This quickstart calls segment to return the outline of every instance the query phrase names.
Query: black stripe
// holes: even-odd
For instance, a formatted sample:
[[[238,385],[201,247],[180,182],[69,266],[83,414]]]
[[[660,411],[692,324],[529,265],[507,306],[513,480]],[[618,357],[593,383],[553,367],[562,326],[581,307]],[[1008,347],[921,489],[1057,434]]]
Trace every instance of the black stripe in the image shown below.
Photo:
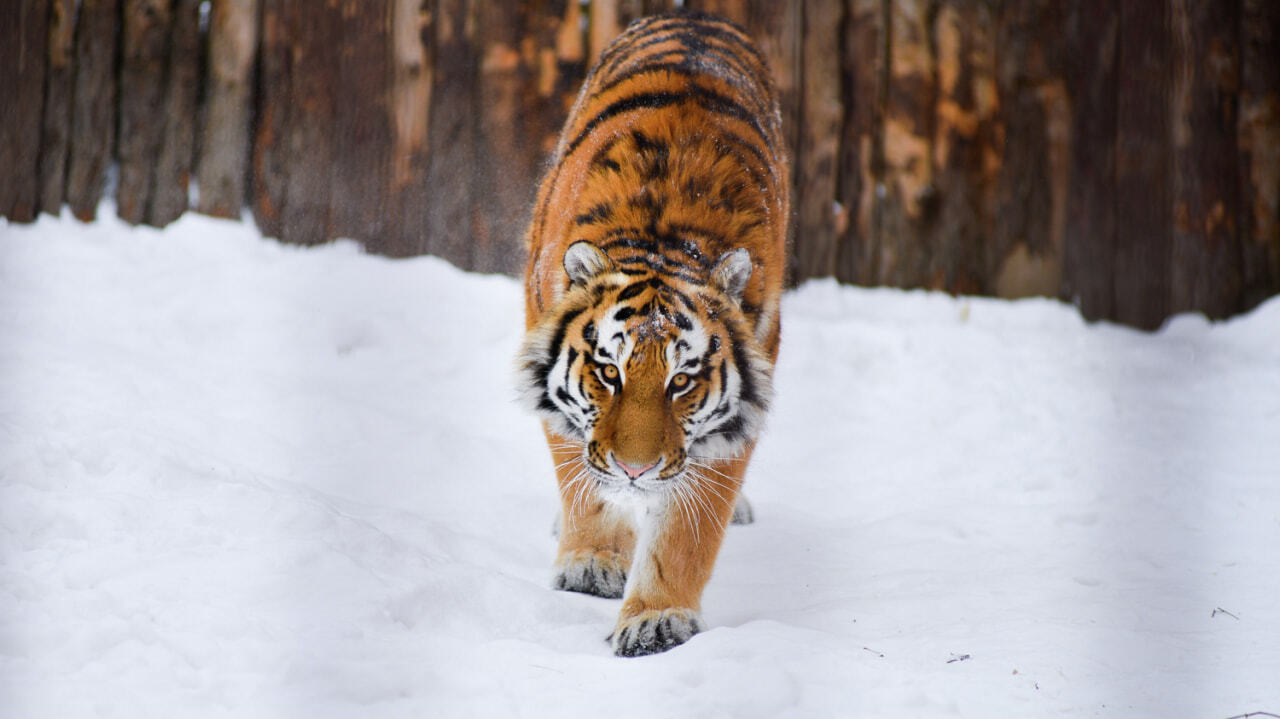
[[[606,201],[598,204],[591,208],[585,213],[579,215],[574,219],[577,225],[583,225],[596,224],[602,221],[609,219],[612,211],[611,203]]]
[[[542,372],[541,380],[544,385],[550,370],[554,363],[555,358],[559,356],[560,348],[564,341],[568,325],[584,311],[584,308],[575,308],[565,313],[562,317],[561,321],[553,335],[549,348],[548,356],[550,360]]]
[[[648,282],[638,282],[630,285],[621,291],[617,297],[618,301],[625,301],[633,298],[637,296],[642,292],[649,287]]]
[[[614,101],[590,119],[566,148],[565,158],[573,153],[598,125],[618,115],[641,109],[655,109],[688,102],[694,102],[705,111],[730,117],[749,125],[767,146],[771,146],[770,139],[756,117],[734,100],[707,88],[694,84],[678,92],[656,92],[633,95]],[[764,163],[763,155],[757,149],[756,153]]]
[[[615,260],[620,263],[644,265],[649,270],[670,277],[694,284],[705,284],[705,279],[691,274],[667,267],[666,264],[670,264],[678,268],[682,267],[673,263],[668,263],[660,256],[655,256],[659,262],[641,255]],[[638,273],[623,268],[622,273],[633,275]]]

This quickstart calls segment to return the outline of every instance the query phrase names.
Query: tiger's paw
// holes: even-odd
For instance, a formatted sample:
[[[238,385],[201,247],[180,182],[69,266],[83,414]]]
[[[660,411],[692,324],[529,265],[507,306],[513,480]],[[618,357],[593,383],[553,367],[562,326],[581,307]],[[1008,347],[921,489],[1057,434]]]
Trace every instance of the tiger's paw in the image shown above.
[[[742,525],[747,525],[754,523],[754,512],[750,504],[744,495],[739,494],[736,500],[731,520],[731,524]]]
[[[621,657],[635,657],[661,653],[686,642],[705,628],[697,612],[690,609],[673,608],[660,610],[647,610],[633,617],[621,621],[610,638],[615,654]]]
[[[557,590],[578,592],[608,598],[621,598],[626,584],[627,565],[621,556],[613,552],[605,551],[579,550],[570,553],[557,562],[553,586]]]

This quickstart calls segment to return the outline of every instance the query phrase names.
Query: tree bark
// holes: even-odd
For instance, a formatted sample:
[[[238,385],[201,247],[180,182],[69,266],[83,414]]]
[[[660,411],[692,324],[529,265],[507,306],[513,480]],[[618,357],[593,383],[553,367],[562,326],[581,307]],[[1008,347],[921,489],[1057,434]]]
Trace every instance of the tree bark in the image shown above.
[[[1119,52],[1120,20],[1118,10],[1110,0],[1084,0],[1072,10],[1067,26],[1068,45],[1073,59],[1066,80],[1072,103],[1072,121],[1071,174],[1065,236],[1062,298],[1076,304],[1085,318],[1091,321],[1115,316],[1115,237],[1117,229],[1116,202],[1117,61]]]
[[[176,0],[173,10],[172,31],[165,84],[163,117],[165,121],[153,175],[151,201],[147,220],[150,224],[162,227],[179,218],[189,207],[189,189],[194,161],[196,123],[200,85],[200,58],[199,0]]]
[[[39,210],[57,216],[65,199],[67,165],[69,152],[75,67],[75,46],[76,0],[51,0],[49,4],[48,57],[41,136],[39,143]]]
[[[798,195],[793,252],[795,259],[794,277],[797,282],[809,277],[830,276],[836,274],[837,238],[837,185],[840,172],[839,142],[844,110],[841,100],[840,74],[841,70],[840,35],[843,17],[842,3],[838,0],[813,0],[803,4],[802,66],[804,70],[800,103],[799,143],[794,164],[796,184],[804,190]]]
[[[1172,186],[1173,218],[1169,313],[1197,310],[1212,318],[1225,318],[1241,307],[1241,253],[1238,230],[1237,119],[1235,110],[1240,78],[1238,44],[1240,3],[1209,0],[1173,0],[1171,7],[1173,182]]]
[[[75,216],[85,222],[93,220],[104,189],[107,168],[113,154],[115,142],[117,85],[116,80],[116,54],[120,15],[118,0],[82,0],[76,35],[76,68],[72,107],[70,155],[68,161],[66,198]]]
[[[1114,288],[1115,298],[1114,319],[1142,329],[1155,329],[1168,315],[1169,308],[1172,218],[1171,155],[1168,69],[1172,60],[1168,35],[1169,17],[1163,0],[1134,0],[1120,5],[1116,147],[1116,203],[1124,210],[1116,213]]]
[[[1238,121],[1238,179],[1240,189],[1239,224],[1243,257],[1241,310],[1247,310],[1280,291],[1280,71],[1280,4],[1270,0],[1244,0],[1240,27],[1241,73]]]
[[[119,182],[116,195],[118,216],[130,224],[138,224],[145,221],[153,190],[154,164],[163,138],[166,117],[163,111],[165,69],[172,32],[172,5],[170,0],[124,0],[123,25],[123,41],[120,76],[119,137],[117,155]]]
[[[246,183],[248,175],[249,137],[254,59],[257,47],[258,0],[213,0],[209,33],[209,58],[206,89],[207,94],[198,171],[199,195],[198,208],[201,213],[222,217],[238,218],[246,199]],[[307,13],[324,14],[317,6]]]

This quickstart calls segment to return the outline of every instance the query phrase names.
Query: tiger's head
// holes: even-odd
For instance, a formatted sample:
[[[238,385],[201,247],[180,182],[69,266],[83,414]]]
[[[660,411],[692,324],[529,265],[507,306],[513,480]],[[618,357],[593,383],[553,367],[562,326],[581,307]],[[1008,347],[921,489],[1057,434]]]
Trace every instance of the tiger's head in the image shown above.
[[[563,258],[570,286],[527,336],[518,361],[520,390],[527,405],[546,420],[551,431],[581,446],[584,468],[605,488],[662,492],[693,465],[738,454],[759,433],[771,394],[772,364],[758,347],[740,302],[752,269],[750,254],[743,248],[723,254],[704,278],[618,268],[599,248],[586,241],[571,245]]]

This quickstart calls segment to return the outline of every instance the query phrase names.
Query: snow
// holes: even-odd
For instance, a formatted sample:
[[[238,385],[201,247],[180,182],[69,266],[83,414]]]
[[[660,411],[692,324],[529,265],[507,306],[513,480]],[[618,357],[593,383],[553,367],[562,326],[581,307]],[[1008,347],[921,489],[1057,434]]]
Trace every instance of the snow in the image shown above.
[[[536,421],[517,408],[510,379],[523,324],[516,280],[463,273],[436,259],[391,260],[364,255],[350,242],[303,250],[260,238],[251,225],[188,215],[164,231],[123,226],[107,204],[92,225],[48,216],[33,225],[0,225],[0,717],[449,717],[1170,716],[1225,717],[1280,707],[1280,298],[1228,323],[1178,316],[1156,335],[1082,322],[1073,308],[1046,300],[1007,302],[812,282],[787,295],[775,407],[747,480],[758,522],[731,529],[703,602],[708,631],[662,656],[618,660],[605,642],[618,602],[549,589],[556,501],[550,461]]]

